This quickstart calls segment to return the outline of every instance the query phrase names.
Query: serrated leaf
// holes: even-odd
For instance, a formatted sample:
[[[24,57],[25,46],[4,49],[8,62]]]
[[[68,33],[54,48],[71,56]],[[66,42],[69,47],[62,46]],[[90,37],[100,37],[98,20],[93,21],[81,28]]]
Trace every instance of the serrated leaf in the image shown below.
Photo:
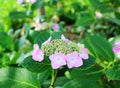
[[[105,71],[107,72],[105,72],[108,78],[108,80],[120,80],[120,64],[118,62],[116,65],[112,67],[107,70]]]
[[[50,36],[50,33],[48,32],[40,32],[36,38],[34,42],[35,43],[39,44],[40,47],[44,41],[45,42]]]
[[[96,60],[94,57],[90,56],[89,57],[89,58],[85,60],[83,60],[83,65],[78,69],[88,69],[92,67],[95,63],[95,59]]]
[[[100,36],[96,35],[92,35],[94,36],[90,36],[84,40],[85,45],[96,58],[99,58],[103,60],[109,61],[113,61],[114,59],[114,53],[113,53],[111,44],[104,38]]]
[[[54,32],[51,34],[53,40],[54,39],[61,39],[61,37],[62,33],[60,32]]]
[[[34,61],[32,58],[32,56],[28,56],[30,57],[25,58],[21,64],[21,65],[27,69],[27,70],[37,73],[41,73],[45,71],[49,70],[50,66],[50,63],[44,60],[45,61],[40,62]],[[47,57],[46,59],[48,59]]]
[[[10,67],[12,68],[4,68],[0,69],[0,88],[40,88],[40,85],[38,79],[37,74],[32,73],[22,68],[14,68]]]
[[[76,80],[72,80],[68,82],[64,85],[63,86],[62,88],[104,88],[100,86],[97,82],[93,81],[86,81],[84,80],[80,81]],[[88,84],[90,85],[87,85]]]

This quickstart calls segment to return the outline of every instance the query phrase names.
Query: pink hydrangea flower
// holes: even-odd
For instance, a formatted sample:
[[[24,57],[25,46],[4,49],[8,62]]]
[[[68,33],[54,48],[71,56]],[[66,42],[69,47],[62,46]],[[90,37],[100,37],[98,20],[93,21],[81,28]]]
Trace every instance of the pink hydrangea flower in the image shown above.
[[[82,59],[80,58],[78,53],[76,52],[74,52],[66,55],[66,59],[68,67],[68,68],[77,67],[81,67],[79,66],[83,65]]]
[[[57,23],[53,25],[53,29],[56,31],[58,31],[60,27],[59,28],[59,23],[58,25]]]
[[[79,53],[79,57],[83,58],[84,59],[88,59],[88,52],[87,48],[82,48]]]
[[[50,43],[50,42],[52,39],[51,35],[43,44],[45,44]]]
[[[65,56],[65,54],[57,52],[56,52],[50,56],[49,57],[50,61],[51,60],[52,67],[53,69],[57,69],[64,65],[66,65]]]
[[[35,0],[30,0],[31,3],[35,3],[37,1]]]
[[[32,56],[33,60],[41,62],[44,58],[44,53],[41,49],[40,51],[38,44],[34,44],[34,50],[32,52]]]
[[[102,14],[101,13],[97,11],[96,13],[95,11],[96,18],[102,18]]]
[[[67,43],[71,41],[70,40],[64,37],[66,36],[62,35],[61,34],[61,39]]]
[[[113,48],[113,52],[117,54],[120,53],[120,40],[119,40],[115,42]]]
[[[23,0],[17,0],[17,1],[18,4],[22,4],[23,2]]]

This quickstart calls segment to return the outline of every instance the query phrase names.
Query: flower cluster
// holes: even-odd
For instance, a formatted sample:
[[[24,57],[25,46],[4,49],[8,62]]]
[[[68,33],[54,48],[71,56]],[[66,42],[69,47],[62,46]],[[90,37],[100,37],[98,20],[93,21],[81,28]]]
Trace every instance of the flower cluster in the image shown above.
[[[88,59],[88,52],[87,48],[85,48],[83,44],[73,42],[65,38],[63,34],[61,37],[61,39],[56,39],[52,40],[52,37],[48,38],[48,40],[44,42],[41,46],[41,48],[40,50],[38,44],[34,44],[34,50],[32,52],[32,57],[35,61],[39,61],[40,62],[44,59],[44,55],[49,56],[49,60],[50,58],[51,64],[53,69],[57,69],[64,65],[66,65],[69,67],[67,68],[80,67],[82,64],[83,66],[83,60],[81,59]]]
[[[43,22],[41,23],[33,23],[33,26],[35,26],[35,30],[38,31],[42,30],[51,29],[55,31],[59,31],[60,27],[58,23],[47,22]],[[38,20],[38,19],[37,18],[37,20]]]
[[[35,0],[17,0],[17,3],[20,4],[21,4],[25,1],[29,3],[35,3],[37,1]]]
[[[120,40],[117,40],[114,44],[113,48],[113,52],[116,54],[119,54],[120,52]]]

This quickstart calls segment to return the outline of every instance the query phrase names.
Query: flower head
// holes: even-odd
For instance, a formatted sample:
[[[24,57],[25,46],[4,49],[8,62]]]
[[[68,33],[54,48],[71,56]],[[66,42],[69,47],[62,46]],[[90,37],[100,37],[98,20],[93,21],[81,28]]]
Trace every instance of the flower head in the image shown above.
[[[102,18],[102,14],[100,12],[97,11],[95,12],[96,18]]]
[[[56,31],[58,31],[60,27],[59,28],[59,23],[58,25],[57,23],[53,25],[53,29]]]
[[[41,49],[40,51],[38,44],[34,44],[34,50],[32,52],[32,58],[36,61],[37,61],[41,62],[44,58],[44,53]]]
[[[113,48],[113,52],[117,54],[120,53],[120,40],[117,40],[114,44]]]
[[[69,68],[76,67],[80,67],[83,63],[81,58],[80,58],[78,53],[76,52],[71,53],[66,55],[66,59],[68,67]]]
[[[83,58],[84,59],[88,59],[88,52],[87,48],[82,48],[79,53],[79,57]]]
[[[57,69],[64,65],[66,65],[65,56],[65,54],[57,52],[56,52],[50,56],[49,55],[50,62],[51,60],[52,67],[53,69]]]
[[[31,3],[35,3],[37,1],[35,0],[30,0]]]
[[[17,1],[18,4],[22,4],[23,2],[23,0],[17,0]]]

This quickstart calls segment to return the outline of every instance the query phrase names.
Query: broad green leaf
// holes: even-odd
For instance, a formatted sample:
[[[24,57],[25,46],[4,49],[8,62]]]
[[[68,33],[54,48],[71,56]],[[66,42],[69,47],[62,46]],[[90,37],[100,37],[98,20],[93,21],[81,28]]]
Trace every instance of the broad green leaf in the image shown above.
[[[9,13],[9,17],[12,19],[22,19],[27,17],[25,12],[20,11],[22,12],[14,11]]]
[[[64,85],[63,86],[62,88],[104,88],[102,87],[101,87],[99,83],[94,81],[89,81],[91,80],[88,81],[84,80],[80,81],[76,80],[72,80],[68,82]],[[83,74],[84,74],[84,73],[83,72]]]
[[[40,32],[36,38],[34,42],[35,43],[39,44],[40,47],[44,41],[45,42],[50,36],[50,33],[46,32]]]
[[[115,12],[117,10],[115,9],[114,9],[108,5],[102,2],[99,1],[101,0],[89,0],[91,4],[95,10],[99,10],[103,13],[109,13],[107,12],[111,13],[109,12]]]
[[[46,60],[45,60],[41,62],[34,61],[32,58],[32,56],[28,56],[30,57],[25,58],[21,64],[21,65],[27,69],[27,70],[37,73],[41,73],[45,71],[49,70],[50,66],[51,66],[50,63]],[[47,59],[49,58],[44,58]]]
[[[32,3],[31,9],[33,10],[38,9],[44,6],[45,3],[44,0],[37,0],[37,3],[36,1],[33,5]]]
[[[120,25],[120,19],[115,18],[111,17],[108,17],[107,20],[112,22],[118,25]]]
[[[76,25],[85,26],[89,25],[91,23],[95,20],[93,16],[91,15],[86,15],[82,17],[76,21]]]
[[[37,74],[33,73],[30,72],[22,68],[14,68],[10,67],[12,68],[4,68],[0,69],[0,88],[41,88],[40,85]]]
[[[61,39],[61,37],[62,33],[60,32],[54,32],[51,34],[53,40],[54,39]]]
[[[60,87],[62,87],[66,82],[71,81],[69,79],[63,76],[61,77],[57,76],[55,83],[54,87],[55,85],[55,88]],[[51,83],[51,79],[50,79],[46,81],[45,81],[43,85],[45,87],[43,88],[48,88]]]
[[[0,46],[2,46],[4,48],[10,49],[11,48],[13,43],[13,39],[5,33],[4,32],[0,32]]]
[[[82,70],[78,68],[76,68],[72,69],[71,74],[72,79],[79,80],[77,81],[84,80],[93,80],[93,78],[95,82],[96,81],[100,79],[102,75],[102,71],[103,71],[101,67],[95,66],[97,67],[94,66],[88,69]]]
[[[117,63],[112,67],[107,70],[106,69],[106,74],[108,78],[108,80],[120,80],[120,62],[119,64],[120,61],[117,62],[119,63]]]
[[[95,60],[97,59],[93,58],[95,57],[89,56],[89,58],[85,60],[83,60],[83,65],[78,69],[88,69],[94,65],[95,64]]]
[[[113,53],[111,44],[104,38],[100,36],[96,35],[91,35],[93,36],[90,36],[84,40],[85,45],[96,58],[99,58],[103,60],[109,61],[113,61],[114,59],[114,53]]]

